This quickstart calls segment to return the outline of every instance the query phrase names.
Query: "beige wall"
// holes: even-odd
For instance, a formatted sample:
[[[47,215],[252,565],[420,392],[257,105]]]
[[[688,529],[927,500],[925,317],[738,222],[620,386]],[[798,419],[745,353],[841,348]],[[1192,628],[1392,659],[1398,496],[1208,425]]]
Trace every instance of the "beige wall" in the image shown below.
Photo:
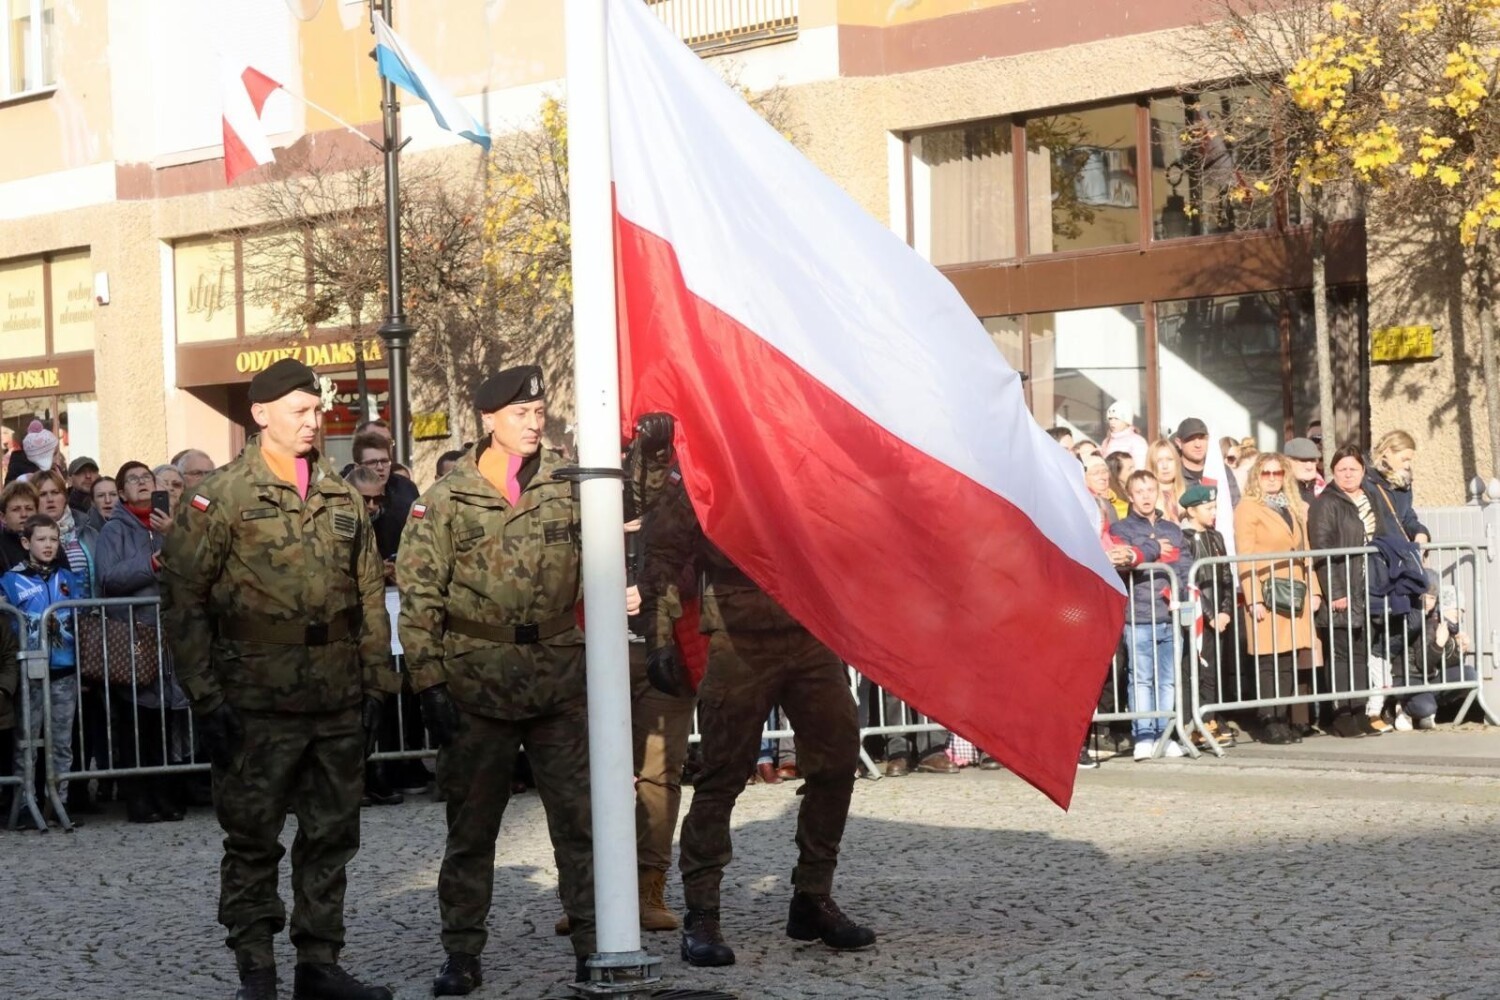
[[[1486,400],[1481,370],[1479,317],[1473,300],[1463,282],[1464,263],[1448,226],[1401,226],[1375,208],[1370,219],[1369,268],[1370,326],[1432,324],[1436,329],[1437,360],[1372,365],[1370,373],[1370,428],[1372,441],[1394,428],[1407,430],[1417,439],[1416,496],[1424,504],[1455,504],[1465,501],[1467,480],[1477,475],[1487,480],[1500,472],[1491,467]]]

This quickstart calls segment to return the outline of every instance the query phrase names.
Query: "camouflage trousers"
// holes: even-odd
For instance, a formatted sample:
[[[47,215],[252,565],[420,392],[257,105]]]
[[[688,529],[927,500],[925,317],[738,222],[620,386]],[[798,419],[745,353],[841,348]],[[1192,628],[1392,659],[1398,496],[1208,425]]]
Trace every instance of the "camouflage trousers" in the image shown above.
[[[289,808],[299,823],[291,848],[293,905],[290,936],[300,962],[335,962],[344,944],[343,904],[346,886],[346,864],[356,855],[360,841],[359,806],[363,788],[364,738],[358,709],[330,713],[282,714],[243,712],[244,742],[228,768],[213,768],[213,797],[217,818],[225,833],[219,915],[241,971],[275,966],[271,942],[286,924],[286,912],[278,891],[279,864],[284,852],[280,837]]]
[[[646,677],[644,644],[634,642],[631,646],[632,723],[636,782],[636,822],[638,867],[666,872],[671,863],[673,838],[680,810],[682,772],[687,753],[695,700],[693,696],[677,697],[663,693],[650,685]]]
[[[448,836],[438,884],[443,946],[446,952],[480,955],[487,941],[486,921],[492,902],[496,847],[502,816],[511,794],[511,783],[517,752],[523,743],[546,815],[559,875],[560,895],[571,925],[571,941],[576,955],[587,956],[595,949],[595,920],[586,702],[581,697],[552,715],[519,721],[499,720],[461,710],[461,730],[452,744],[438,752],[437,779],[446,796]]]
[[[681,833],[680,860],[686,905],[695,909],[718,909],[722,872],[732,857],[730,823],[733,807],[753,767],[764,721],[772,707],[780,704],[797,735],[798,762],[803,778],[796,834],[799,857],[791,879],[798,891],[830,893],[858,764],[859,729],[844,665],[834,654],[804,630],[768,632],[715,633],[711,636],[708,671],[698,693],[703,768]]]

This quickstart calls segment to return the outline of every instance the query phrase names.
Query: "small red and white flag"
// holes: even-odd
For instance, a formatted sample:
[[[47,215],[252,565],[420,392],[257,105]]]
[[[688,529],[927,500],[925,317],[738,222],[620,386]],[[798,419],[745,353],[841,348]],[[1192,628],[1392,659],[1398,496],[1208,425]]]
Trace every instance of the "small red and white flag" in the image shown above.
[[[274,161],[274,154],[261,119],[266,101],[273,92],[281,88],[281,84],[252,67],[235,67],[225,64],[223,68],[223,140],[226,184],[230,184],[243,172]]]
[[[1103,553],[1097,515],[1076,460],[1058,448],[1027,411],[1020,382],[950,282],[859,206],[761,119],[641,3],[608,4],[608,76],[625,430],[643,413],[666,410],[678,418],[678,446],[686,486],[709,539],[817,637],[878,684],[983,748],[1062,806],[1070,800],[1079,752],[1121,631],[1125,601],[1120,577]]]
[[[191,502],[191,506],[195,509],[201,512],[205,512],[210,508],[212,501],[208,498],[200,494],[195,494]]]
[[[411,518],[418,520],[424,519],[427,511],[427,505],[420,503],[415,503],[411,506],[409,514]]]

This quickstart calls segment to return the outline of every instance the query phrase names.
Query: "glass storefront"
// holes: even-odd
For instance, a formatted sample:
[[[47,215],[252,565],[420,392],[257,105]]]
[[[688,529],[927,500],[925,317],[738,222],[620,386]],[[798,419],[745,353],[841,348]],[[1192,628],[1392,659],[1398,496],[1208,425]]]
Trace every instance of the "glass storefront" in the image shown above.
[[[936,266],[1015,257],[1016,233],[1014,177],[1010,123],[1004,120],[917,135],[911,140],[912,163],[913,235],[916,248]]]
[[[1028,315],[1030,393],[1033,415],[1043,427],[1066,426],[1078,434],[1099,442],[1107,433],[1105,412],[1112,403],[1123,400],[1138,417],[1146,412],[1146,358],[1143,310],[1138,304]]]
[[[1150,105],[1151,127],[1151,159],[1154,238],[1160,240],[1270,228],[1276,219],[1274,194],[1256,189],[1254,181],[1270,172],[1271,137],[1255,125],[1265,117],[1255,105],[1260,95],[1252,88],[1241,87],[1151,99]]]
[[[1026,120],[1029,252],[1035,254],[1124,245],[1140,241],[1136,103],[1127,102],[1081,111]]]

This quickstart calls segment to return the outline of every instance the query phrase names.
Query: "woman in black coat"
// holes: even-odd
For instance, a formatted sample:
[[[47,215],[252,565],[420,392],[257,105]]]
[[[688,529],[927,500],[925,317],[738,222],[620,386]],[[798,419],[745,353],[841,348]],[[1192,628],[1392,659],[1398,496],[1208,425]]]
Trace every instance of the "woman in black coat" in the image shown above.
[[[1315,557],[1315,567],[1325,600],[1317,619],[1334,692],[1355,691],[1368,685],[1373,689],[1391,685],[1390,667],[1375,627],[1371,625],[1367,579],[1368,555]],[[1312,550],[1365,548],[1378,535],[1402,535],[1402,530],[1388,499],[1377,486],[1368,484],[1363,453],[1356,445],[1345,445],[1335,452],[1331,469],[1332,481],[1309,508],[1309,539]],[[1341,737],[1383,734],[1393,728],[1380,717],[1385,698],[1370,697],[1364,713],[1353,713],[1351,701],[1336,703],[1332,730]],[[1371,643],[1377,645],[1374,657],[1371,652]]]

